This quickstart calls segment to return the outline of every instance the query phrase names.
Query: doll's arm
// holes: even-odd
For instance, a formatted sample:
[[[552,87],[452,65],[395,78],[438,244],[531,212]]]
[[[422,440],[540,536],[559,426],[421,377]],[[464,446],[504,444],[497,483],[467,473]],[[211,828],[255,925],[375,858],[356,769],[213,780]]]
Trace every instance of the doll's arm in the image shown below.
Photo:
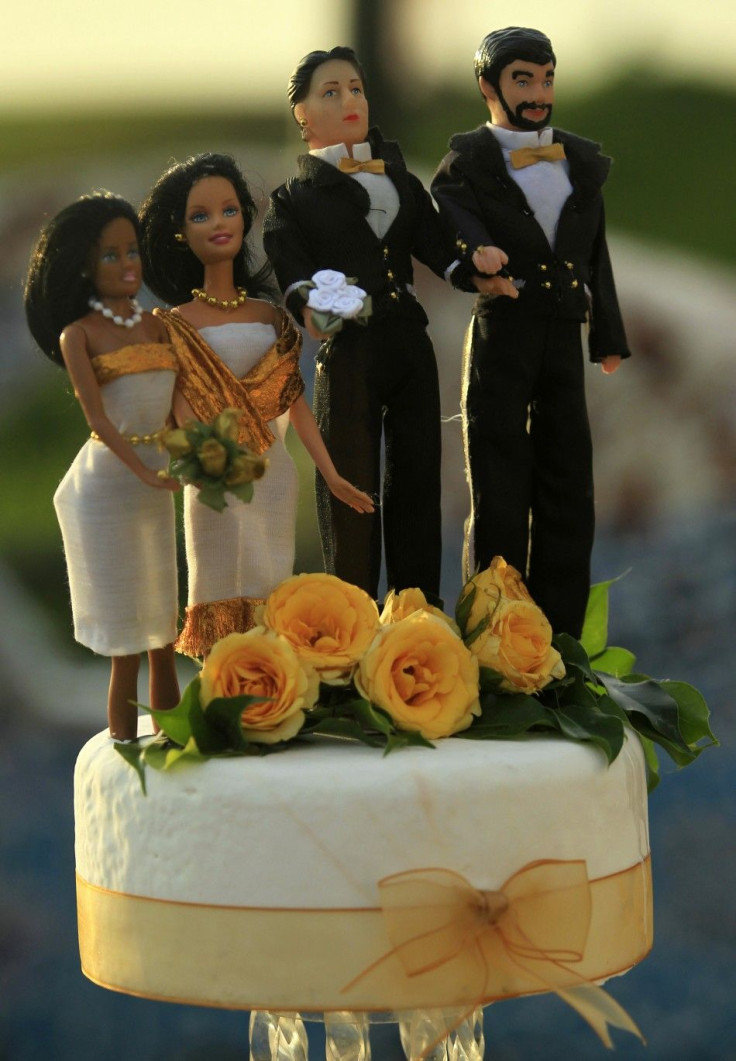
[[[630,356],[622,318],[619,306],[606,238],[604,208],[601,203],[599,223],[590,258],[590,288],[591,294],[590,327],[588,337],[589,354],[592,361],[601,363],[604,373],[609,374],[616,370],[621,360]]]
[[[374,511],[374,506],[369,495],[358,489],[339,475],[330,456],[313,415],[302,394],[290,407],[290,420],[307,451],[325,480],[331,492],[340,500],[359,513],[370,513]]]
[[[264,219],[263,232],[263,243],[265,252],[275,272],[280,288],[285,294],[286,306],[297,320],[305,320],[304,313],[306,299],[297,289],[289,290],[294,285],[312,278],[318,267],[312,256],[306,235],[301,225],[287,184],[277,189],[271,195],[269,208]]]
[[[100,391],[87,351],[85,332],[77,325],[71,324],[63,332],[60,339],[60,347],[68,373],[90,429],[96,433],[99,438],[141,481],[154,488],[175,491],[179,489],[179,482],[168,477],[161,478],[141,461],[133,446],[117,429],[105,413]]]

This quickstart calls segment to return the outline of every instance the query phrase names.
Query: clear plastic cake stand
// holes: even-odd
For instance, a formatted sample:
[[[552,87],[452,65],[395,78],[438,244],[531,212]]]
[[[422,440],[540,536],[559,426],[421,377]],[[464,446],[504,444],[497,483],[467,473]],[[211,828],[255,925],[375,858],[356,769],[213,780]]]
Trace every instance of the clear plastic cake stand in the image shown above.
[[[377,1013],[367,1013],[355,1011],[334,1011],[321,1014],[277,1013],[263,1010],[252,1011],[250,1019],[250,1061],[308,1061],[308,1039],[304,1020],[322,1020],[325,1028],[325,1061],[371,1061],[370,1023],[398,1022],[402,1047],[408,1061],[482,1061],[484,1055],[483,1008],[479,1007],[468,1015],[457,1009],[440,1009]]]

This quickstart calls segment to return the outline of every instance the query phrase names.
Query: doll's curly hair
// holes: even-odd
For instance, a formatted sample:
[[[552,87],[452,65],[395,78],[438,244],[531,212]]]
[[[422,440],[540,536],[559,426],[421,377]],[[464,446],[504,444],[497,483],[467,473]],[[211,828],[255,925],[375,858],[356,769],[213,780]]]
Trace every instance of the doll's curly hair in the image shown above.
[[[273,297],[274,292],[270,266],[266,263],[258,270],[254,269],[253,255],[246,239],[257,214],[257,208],[244,176],[232,156],[207,152],[189,158],[170,167],[156,182],[139,212],[140,242],[144,281],[154,294],[171,306],[190,301],[192,289],[201,286],[203,279],[203,266],[186,244],[175,239],[184,226],[187,197],[192,187],[201,179],[214,176],[226,178],[233,186],[242,210],[244,225],[243,245],[233,264],[235,285],[245,288],[251,297]]]
[[[29,329],[39,348],[55,363],[64,365],[59,343],[60,335],[66,326],[89,313],[88,300],[95,294],[93,254],[104,228],[111,222],[121,217],[130,220],[138,236],[138,220],[134,207],[124,199],[108,191],[100,190],[82,197],[63,209],[45,225],[32,253],[24,287],[24,306]]]

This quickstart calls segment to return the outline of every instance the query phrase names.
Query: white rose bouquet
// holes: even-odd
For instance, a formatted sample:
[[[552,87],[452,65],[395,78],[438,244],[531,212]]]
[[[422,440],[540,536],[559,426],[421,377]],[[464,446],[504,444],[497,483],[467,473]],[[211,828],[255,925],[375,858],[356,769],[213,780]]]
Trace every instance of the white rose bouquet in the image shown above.
[[[312,311],[312,319],[317,330],[333,335],[341,329],[344,320],[349,319],[365,325],[371,313],[371,299],[363,289],[355,285],[354,280],[348,278],[340,271],[325,269],[315,273],[311,279],[299,285],[299,289],[307,298],[307,305]]]

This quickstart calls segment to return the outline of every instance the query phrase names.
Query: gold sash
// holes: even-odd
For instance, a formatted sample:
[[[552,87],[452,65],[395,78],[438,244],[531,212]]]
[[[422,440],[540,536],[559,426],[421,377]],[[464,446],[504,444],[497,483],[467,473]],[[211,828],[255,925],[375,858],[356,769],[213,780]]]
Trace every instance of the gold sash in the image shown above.
[[[649,858],[624,871],[591,881],[579,872],[581,863],[530,863],[513,876],[498,893],[477,893],[458,875],[446,870],[416,870],[378,884],[385,909],[265,909],[164,901],[105,890],[77,877],[79,941],[83,974],[102,986],[133,995],[224,1008],[314,1012],[336,1010],[377,1011],[474,1006],[509,997],[556,990],[562,997],[591,990],[596,982],[623,972],[646,956],[652,945],[652,900]],[[446,893],[443,907],[437,903],[437,874],[456,879],[448,892],[445,879],[438,883]],[[401,888],[387,899],[396,880],[409,878],[413,896]]]
[[[197,330],[177,313],[157,309],[153,312],[164,321],[179,362],[178,388],[191,407],[197,419],[210,423],[224,408],[235,408],[241,411],[240,442],[261,455],[275,440],[267,423],[287,410],[304,391],[304,383],[299,370],[299,360],[302,338],[291,316],[285,311],[281,311],[281,324],[279,338],[242,380],[238,379],[205,341]]]

